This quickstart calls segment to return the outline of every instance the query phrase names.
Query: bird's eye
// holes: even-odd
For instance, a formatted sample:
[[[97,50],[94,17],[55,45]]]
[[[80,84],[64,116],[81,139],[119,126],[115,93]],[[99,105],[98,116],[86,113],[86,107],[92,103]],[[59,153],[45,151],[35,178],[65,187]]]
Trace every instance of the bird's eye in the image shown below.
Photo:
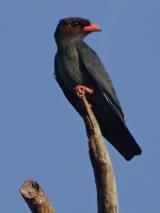
[[[80,27],[83,27],[83,23],[79,22],[80,21],[76,21],[72,23],[73,28],[74,27],[78,27],[76,26]]]
[[[79,24],[80,23],[76,21],[75,23],[74,21],[74,26],[78,26]]]

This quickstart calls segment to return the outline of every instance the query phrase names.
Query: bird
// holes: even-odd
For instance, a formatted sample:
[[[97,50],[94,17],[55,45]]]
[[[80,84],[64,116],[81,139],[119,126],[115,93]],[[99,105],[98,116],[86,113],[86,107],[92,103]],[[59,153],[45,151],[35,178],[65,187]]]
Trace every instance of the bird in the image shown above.
[[[84,42],[84,38],[92,32],[100,32],[101,30],[99,25],[91,23],[88,19],[77,17],[68,17],[60,20],[56,28],[54,35],[57,47],[57,51],[55,55],[54,65],[55,71],[55,78],[67,99],[83,118],[84,120],[84,114],[80,102],[80,98],[85,95],[92,108],[94,114],[99,124],[102,134],[116,149],[127,161],[131,160],[135,156],[141,154],[141,149],[127,127],[121,105],[116,92],[113,86],[113,84],[104,66],[96,52]]]

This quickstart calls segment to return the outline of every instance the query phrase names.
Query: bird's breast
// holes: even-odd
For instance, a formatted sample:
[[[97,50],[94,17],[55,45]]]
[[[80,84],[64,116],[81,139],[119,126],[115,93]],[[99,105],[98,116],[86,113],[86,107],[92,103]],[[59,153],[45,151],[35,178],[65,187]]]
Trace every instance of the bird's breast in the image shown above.
[[[74,87],[78,85],[76,84],[83,84],[83,77],[82,73],[80,69],[79,60],[79,56],[76,47],[72,46],[70,47],[68,47],[60,51],[59,50],[58,57],[58,62],[59,72],[62,79],[64,83],[67,87],[69,89],[73,91]]]

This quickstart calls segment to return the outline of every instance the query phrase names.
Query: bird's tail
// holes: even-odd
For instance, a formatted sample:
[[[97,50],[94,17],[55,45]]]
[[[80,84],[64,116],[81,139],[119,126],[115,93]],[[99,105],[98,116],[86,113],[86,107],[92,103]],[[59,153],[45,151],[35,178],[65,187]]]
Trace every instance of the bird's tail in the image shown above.
[[[107,103],[106,104],[106,100],[102,99],[98,102],[93,99],[93,98],[89,101],[91,102],[93,107],[92,108],[95,115],[100,126],[103,136],[123,155],[125,159],[129,161],[130,160],[136,155],[140,155],[142,151],[141,150],[141,149],[131,134],[122,118],[118,115],[112,107]],[[105,102],[100,102],[103,101]]]
[[[102,135],[103,134],[105,138],[107,138],[114,147],[123,155],[125,159],[129,161],[130,160],[136,155],[140,155],[141,153],[141,149],[131,134],[127,128],[128,127],[120,127],[119,125],[119,129],[117,133],[117,131],[112,134],[108,134],[106,128],[105,133],[103,129],[102,131]]]

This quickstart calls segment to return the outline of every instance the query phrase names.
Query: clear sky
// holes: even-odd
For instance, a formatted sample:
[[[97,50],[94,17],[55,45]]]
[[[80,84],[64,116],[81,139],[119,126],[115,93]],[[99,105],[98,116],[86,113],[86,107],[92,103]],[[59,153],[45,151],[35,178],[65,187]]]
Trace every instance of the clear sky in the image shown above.
[[[65,1],[57,0],[26,0],[0,0],[0,148],[0,185],[1,193],[0,212],[20,212],[27,213],[29,210],[18,191],[23,182],[27,179],[37,180],[44,189],[58,213],[65,212],[92,212],[97,213],[95,184],[93,174],[88,155],[87,139],[83,123],[80,117],[66,100],[54,79],[53,61],[56,50],[53,34],[59,19],[70,16],[78,16],[90,19],[93,23],[98,23],[104,30],[100,33],[94,33],[85,40],[100,56],[114,83],[123,108],[128,126],[142,148],[143,154],[128,163],[106,142],[110,152],[116,175],[120,206],[120,212],[126,213],[145,212],[160,212],[159,200],[160,176],[159,167],[160,157],[159,128],[160,117],[159,113],[160,105],[160,41],[160,29],[159,25],[160,15],[160,4],[158,0],[136,0],[132,1],[124,0],[105,0],[99,1],[83,0],[79,1],[71,0]]]

